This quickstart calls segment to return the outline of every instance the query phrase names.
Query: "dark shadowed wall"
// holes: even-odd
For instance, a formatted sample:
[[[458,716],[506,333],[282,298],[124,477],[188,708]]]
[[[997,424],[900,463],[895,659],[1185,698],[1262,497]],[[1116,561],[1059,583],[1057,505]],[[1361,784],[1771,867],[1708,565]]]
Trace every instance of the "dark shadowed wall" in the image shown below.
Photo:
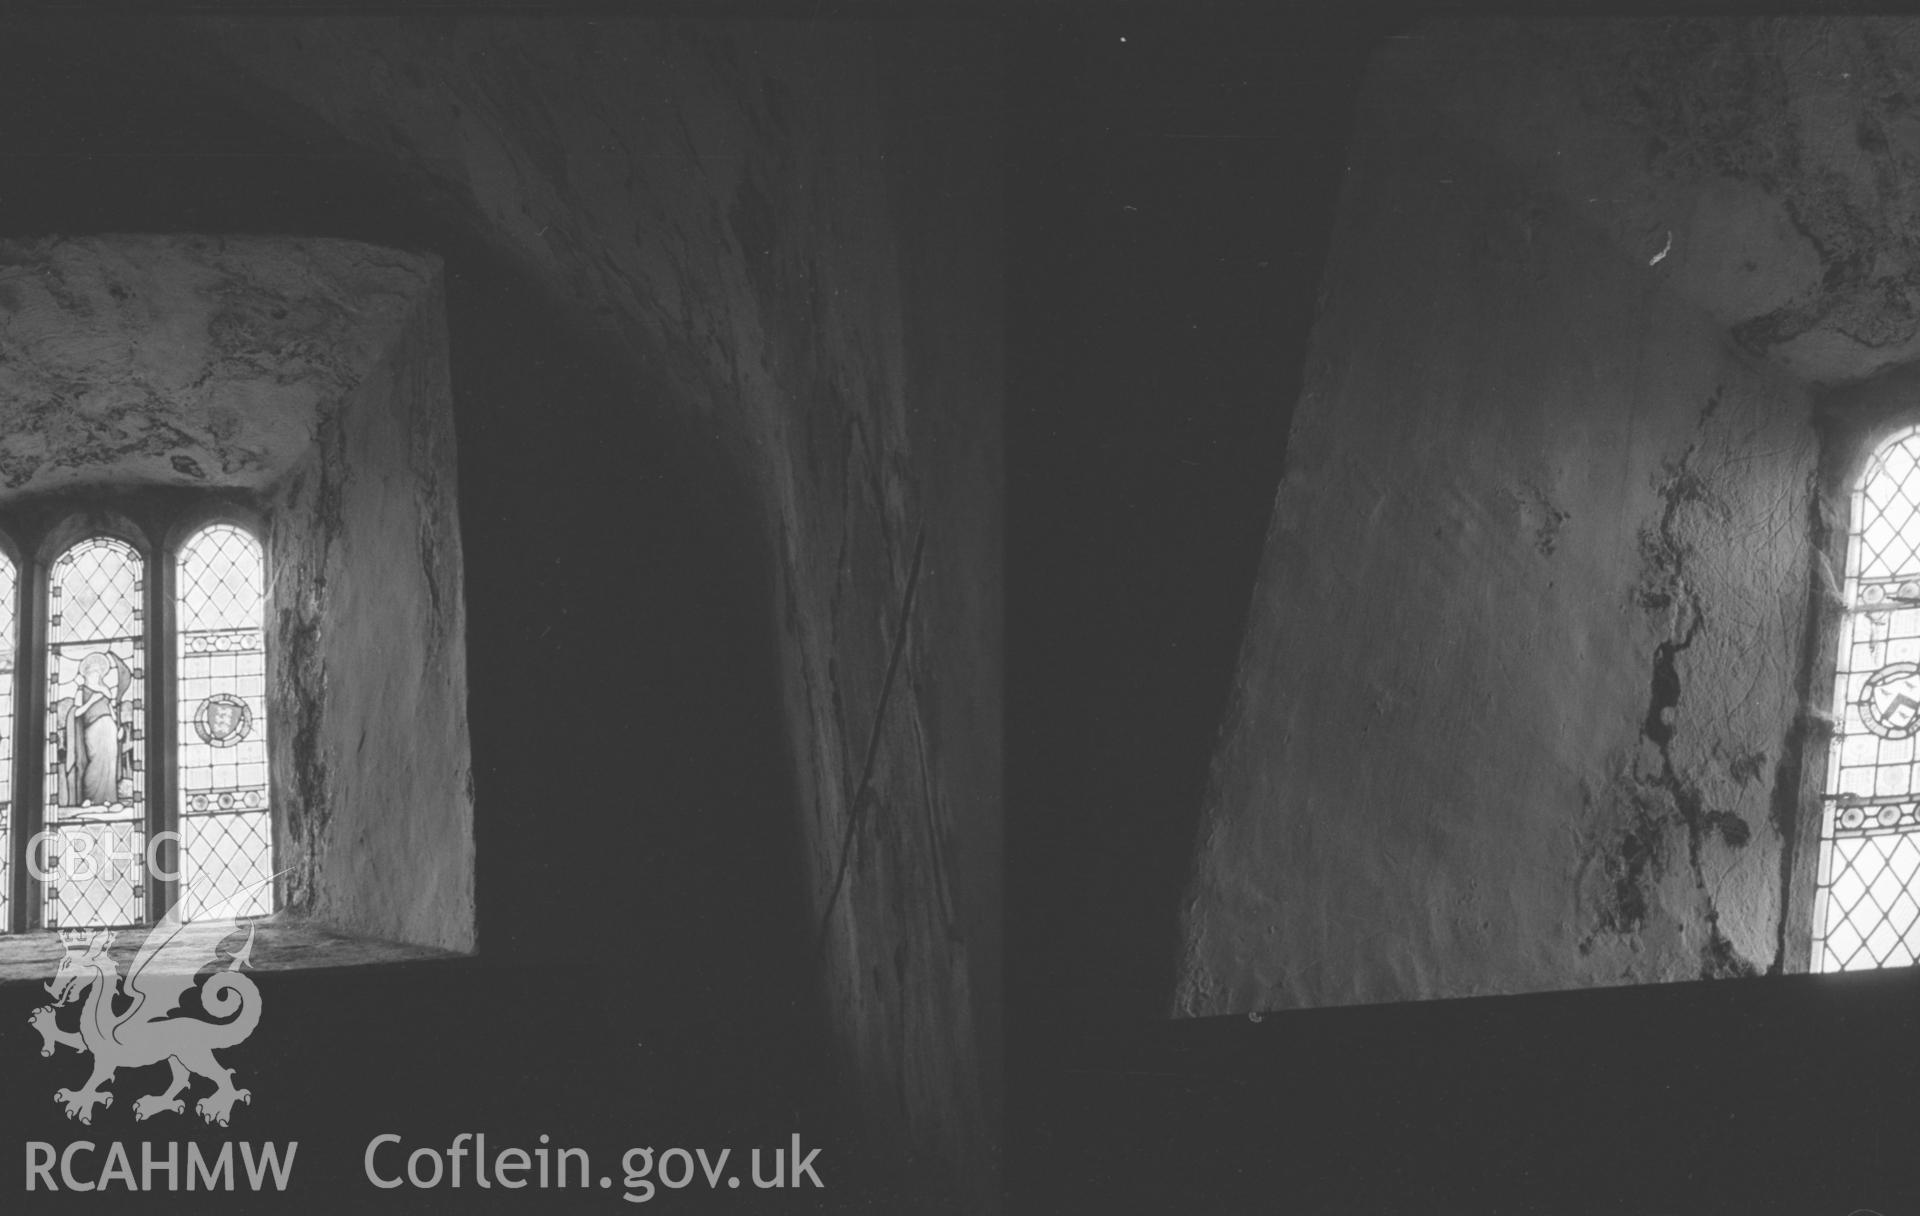
[[[1301,372],[1360,66],[1370,43],[1349,17],[1183,11],[1056,16],[1026,25],[1017,44],[1008,218],[1015,273],[1010,301],[1009,780],[1019,812],[1009,818],[1010,1026],[1020,1057],[1039,1069],[1093,1026],[1164,1014],[1172,987],[1181,903],[1210,747],[1234,664]]]
[[[1726,699],[1752,679],[1758,706],[1781,696],[1773,654],[1735,655],[1725,641],[1762,637],[1813,597],[1806,578],[1778,577],[1777,546],[1740,538],[1742,516],[1778,519],[1804,543],[1813,527],[1810,477],[1767,482],[1798,461],[1840,380],[1905,358],[1906,120],[1914,75],[1885,26],[1651,21],[1627,29],[1568,26],[1380,27],[1380,60],[1417,68],[1396,117],[1439,147],[1402,149],[1404,172],[1355,146],[1360,228],[1302,200],[1341,189],[1347,153],[1311,158],[1360,82],[1365,15],[1328,31],[1247,16],[1177,35],[1104,19],[1069,23],[1060,40],[1106,70],[1026,75],[1075,102],[1081,183],[1124,171],[1165,205],[1152,240],[1104,245],[1064,216],[1099,190],[1056,187],[1022,227],[1051,274],[1021,284],[1037,315],[1061,317],[1074,283],[1124,283],[1142,328],[1108,318],[1068,353],[1022,339],[1016,360],[1103,391],[1033,397],[1012,452],[1023,518],[1045,501],[1045,531],[1014,531],[1015,604],[1045,586],[1054,644],[1040,645],[1018,609],[1011,713],[1053,725],[1049,745],[1100,761],[1051,781],[1023,745],[1013,757],[1016,905],[1048,940],[1017,937],[1015,1175],[1023,1210],[1589,1212],[1899,1211],[1920,1200],[1920,1174],[1891,1145],[1914,1130],[1911,1059],[1897,1047],[1917,997],[1911,969],[1842,976],[1790,975],[1256,1013],[1166,1020],[1175,984],[1136,948],[1183,911],[1158,869],[1170,838],[1186,863],[1213,742],[1152,707],[1218,673],[1210,732],[1233,680],[1267,685],[1241,716],[1315,733],[1317,705],[1372,735],[1335,741],[1356,764],[1294,752],[1311,771],[1391,791],[1402,759],[1437,781],[1398,804],[1326,807],[1319,841],[1292,836],[1293,775],[1261,757],[1290,745],[1285,729],[1243,740],[1234,839],[1270,851],[1266,870],[1216,850],[1208,899],[1251,910],[1226,973],[1255,993],[1309,973],[1327,987],[1390,980],[1405,937],[1439,943],[1452,908],[1414,896],[1503,871],[1504,838],[1535,849],[1533,813],[1572,832],[1591,810],[1578,798],[1522,810],[1482,770],[1533,783],[1606,743],[1561,738],[1563,724],[1609,706],[1595,727],[1663,778],[1662,746],[1704,811],[1734,811],[1752,834],[1734,847],[1707,821],[1702,858],[1778,850],[1776,809],[1747,787],[1794,793],[1793,738],[1756,732],[1746,787],[1733,775]],[[1393,250],[1335,249],[1322,323],[1355,345],[1295,381],[1248,394],[1279,434],[1177,391],[1305,351],[1309,318],[1296,313],[1237,342],[1140,341],[1157,321],[1276,311],[1300,284],[1240,279],[1230,251],[1282,239],[1311,251],[1361,235]],[[1697,975],[1710,960],[1681,803],[1656,791],[1648,810],[1666,851],[1614,872],[1646,899],[1647,970]],[[1276,680],[1219,648],[1332,669],[1276,626],[1288,588],[1265,576],[1281,563],[1330,577],[1385,651],[1358,646],[1329,606],[1293,603],[1287,621],[1325,625],[1344,665],[1290,706]],[[1162,139],[1098,142],[1139,112],[1189,120],[1159,131],[1259,135],[1285,170],[1237,175],[1231,204],[1202,190]],[[1293,69],[1230,113],[1298,98],[1261,130],[1221,120],[1217,99],[1251,56],[1283,45]],[[1320,847],[1341,878],[1367,878],[1334,844],[1375,848],[1377,910],[1280,854],[1287,841]],[[1302,520],[1404,546],[1404,565],[1363,548],[1306,560],[1287,530]],[[1582,649],[1619,656],[1551,698],[1519,660],[1562,662]],[[1421,693],[1425,725],[1363,716],[1354,683]],[[1584,959],[1570,925],[1537,920],[1571,974],[1633,939],[1609,930]],[[1289,495],[1264,555],[1283,464],[1289,484],[1320,489],[1343,507],[1325,516]],[[1506,489],[1544,465],[1562,519]],[[1280,911],[1311,918],[1337,908],[1323,941],[1286,941]],[[1912,386],[1892,373],[1845,394],[1869,412]],[[1077,474],[1075,503],[1048,496],[1035,451]],[[1669,631],[1684,588],[1707,610],[1691,645]],[[1439,986],[1479,954],[1464,927],[1440,974],[1409,978]],[[1619,487],[1613,513],[1568,508],[1611,477]],[[1493,685],[1527,692],[1539,721],[1483,695]],[[1134,592],[1075,594],[1066,569]],[[1609,78],[1604,120],[1571,99]],[[1511,870],[1518,891],[1480,892],[1498,908],[1538,888]],[[1433,504],[1423,535],[1401,499],[1418,494]],[[1582,606],[1558,573],[1563,558],[1592,597]],[[1559,904],[1576,911],[1595,891],[1570,883]],[[1229,486],[1261,500],[1244,513],[1225,504]],[[1526,342],[1484,350],[1478,327]],[[1801,496],[1798,518],[1775,513],[1776,494]],[[1243,137],[1220,155],[1263,164]],[[1491,804],[1462,806],[1454,794],[1477,784]],[[1617,335],[1591,351],[1581,325]],[[1433,622],[1403,588],[1436,600]],[[1449,762],[1427,734],[1461,745]],[[1462,439],[1426,418],[1441,409]]]
[[[1804,781],[1825,759],[1805,728],[1819,393],[1885,372],[1913,350],[1908,179],[1920,150],[1900,83],[1917,67],[1915,27],[1892,21],[1682,21],[1589,23],[1433,22],[1380,45],[1364,88],[1308,366],[1229,708],[1216,748],[1188,904],[1177,1009],[1187,1014],[1804,969],[1811,868]]]
[[[1807,583],[1807,500],[1816,452],[1807,391],[1739,352],[1722,330],[1563,202],[1483,152],[1473,132],[1431,123],[1423,94],[1396,89],[1392,53],[1378,63],[1354,141],[1314,345],[1204,815],[1178,1008],[1188,1014],[1685,977],[1770,966],[1780,943],[1781,827],[1769,818],[1781,745],[1794,721]],[[1431,44],[1414,39],[1393,49],[1419,57]]]

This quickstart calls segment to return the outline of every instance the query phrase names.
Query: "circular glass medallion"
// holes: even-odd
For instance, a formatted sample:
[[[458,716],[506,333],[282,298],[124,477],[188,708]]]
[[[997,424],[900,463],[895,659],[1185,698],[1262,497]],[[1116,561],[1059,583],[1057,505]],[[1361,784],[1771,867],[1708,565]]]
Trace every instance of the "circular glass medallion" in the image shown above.
[[[229,747],[237,744],[247,737],[251,728],[251,713],[243,699],[228,693],[216,693],[205,698],[196,709],[193,720],[196,732],[202,741],[215,747]]]
[[[1869,678],[1860,695],[1858,704],[1863,720],[1870,731],[1884,738],[1901,739],[1910,737],[1920,730],[1920,667],[1911,662],[1895,662],[1882,667]]]

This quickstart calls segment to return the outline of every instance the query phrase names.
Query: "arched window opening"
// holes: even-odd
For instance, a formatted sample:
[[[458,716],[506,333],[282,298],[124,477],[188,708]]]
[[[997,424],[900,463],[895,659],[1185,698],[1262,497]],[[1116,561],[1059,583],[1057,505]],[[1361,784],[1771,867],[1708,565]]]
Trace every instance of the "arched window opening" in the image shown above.
[[[229,524],[214,524],[194,533],[179,550],[177,570],[177,770],[183,919],[194,920],[210,914],[259,915],[272,912],[272,835],[269,798],[263,610],[264,574],[261,547],[246,531]]]
[[[0,966],[40,967],[58,929],[141,928],[173,912],[189,920],[273,916],[262,937],[308,946],[344,939],[360,961],[475,945],[473,779],[466,715],[465,614],[449,360],[438,259],[329,239],[121,234],[19,242],[18,257],[48,273],[20,277],[21,309],[87,342],[7,344],[23,382],[142,387],[137,420],[166,444],[118,443],[100,434],[92,404],[55,401],[52,427],[0,494],[0,671],[0,798],[0,933],[11,933]],[[244,313],[252,357],[235,362],[228,321]],[[390,680],[392,695],[365,696],[365,679]],[[271,876],[282,868],[303,878],[274,890]],[[366,442],[326,443],[327,426]],[[298,262],[298,283],[276,272]]]
[[[1916,764],[1916,735],[1920,735],[1920,427],[1897,432],[1875,450],[1853,491],[1832,706],[1834,728],[1824,794],[1811,965],[1816,972],[1908,965],[1920,957],[1920,908],[1914,876],[1920,873],[1920,764]]]
[[[69,547],[52,565],[48,599],[46,825],[48,832],[44,916],[47,927],[134,925],[145,920],[144,854],[147,805],[143,758],[145,690],[144,560],[131,544],[97,535]]]

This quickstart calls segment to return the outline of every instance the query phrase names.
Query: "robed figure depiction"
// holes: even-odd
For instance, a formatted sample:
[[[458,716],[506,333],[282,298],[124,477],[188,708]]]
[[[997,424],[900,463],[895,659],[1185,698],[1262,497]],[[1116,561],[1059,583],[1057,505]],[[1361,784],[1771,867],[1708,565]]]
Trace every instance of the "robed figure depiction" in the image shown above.
[[[62,806],[110,806],[131,796],[131,733],[121,722],[120,702],[132,679],[131,671],[116,654],[99,650],[81,660],[76,678],[76,695],[57,701],[54,709],[59,728],[61,750],[58,777],[58,803]]]

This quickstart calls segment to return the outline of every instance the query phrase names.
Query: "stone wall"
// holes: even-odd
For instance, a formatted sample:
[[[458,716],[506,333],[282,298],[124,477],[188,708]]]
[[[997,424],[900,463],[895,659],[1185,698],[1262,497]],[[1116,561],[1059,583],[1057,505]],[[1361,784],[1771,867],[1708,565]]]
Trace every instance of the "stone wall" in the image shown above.
[[[1691,237],[1716,232],[1715,261],[1743,253],[1781,274],[1779,230],[1757,223],[1730,236],[1702,217],[1643,247],[1620,207],[1626,191],[1588,192],[1630,158],[1582,88],[1595,82],[1539,49],[1563,44],[1536,29],[1441,27],[1381,51],[1364,94],[1308,368],[1203,815],[1174,1009],[1185,1015],[1736,975],[1788,966],[1782,886],[1799,820],[1799,702],[1810,572],[1808,543],[1817,449],[1803,367],[1735,341],[1725,320],[1742,305],[1703,284]],[[1698,176],[1660,180],[1630,200],[1651,211],[1738,187]],[[1578,64],[1605,62],[1615,45],[1591,30]]]
[[[835,1043],[834,1077],[890,1161],[938,1172],[947,1203],[978,1211],[994,1191],[999,998],[1000,278],[996,43],[962,24],[914,29],[843,23],[544,22],[505,19],[256,21],[220,18],[190,23],[188,56],[206,58],[206,78],[232,77],[235,96],[369,157],[528,277],[562,315],[618,352],[636,412],[715,439],[762,550],[807,904],[804,951]],[[632,422],[577,416],[566,401],[533,401],[583,442]],[[635,930],[698,935],[667,912]],[[643,814],[682,817],[691,808],[659,804]]]
[[[0,242],[0,500],[91,484],[261,489],[302,459],[312,446],[319,409],[338,402],[381,356],[424,285],[426,271],[418,262],[350,242],[213,236],[72,234]]]
[[[322,408],[312,454],[272,492],[269,704],[286,741],[273,750],[286,907],[338,932],[468,952],[476,947],[473,788],[467,718],[466,629],[444,297],[435,278],[424,286],[382,360],[345,397]]]

